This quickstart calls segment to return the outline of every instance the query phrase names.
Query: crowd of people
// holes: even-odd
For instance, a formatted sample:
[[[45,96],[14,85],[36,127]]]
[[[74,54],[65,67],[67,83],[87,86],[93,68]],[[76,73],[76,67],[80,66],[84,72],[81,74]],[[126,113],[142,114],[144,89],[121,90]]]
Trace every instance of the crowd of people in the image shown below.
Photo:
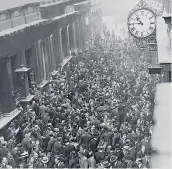
[[[153,117],[155,83],[159,80],[148,74],[147,69],[152,63],[154,58],[146,57],[139,51],[135,45],[128,40],[116,40],[114,33],[107,33],[104,37],[98,36],[90,47],[86,50],[76,54],[73,53],[73,57],[57,74],[49,83],[46,89],[40,93],[35,86],[33,90],[35,97],[31,104],[24,109],[19,105],[21,112],[19,117],[11,122],[6,132],[9,135],[0,137],[0,152],[1,168],[99,168],[148,168],[152,151],[150,142],[153,129]]]

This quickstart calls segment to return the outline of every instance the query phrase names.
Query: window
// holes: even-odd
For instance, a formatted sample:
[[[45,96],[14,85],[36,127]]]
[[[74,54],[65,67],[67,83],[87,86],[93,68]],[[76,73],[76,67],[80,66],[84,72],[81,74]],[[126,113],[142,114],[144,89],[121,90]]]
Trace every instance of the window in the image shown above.
[[[0,14],[0,21],[3,21],[8,19],[7,14]]]
[[[28,9],[28,13],[33,13],[34,11],[34,7],[33,6],[29,6]]]
[[[21,16],[21,10],[15,10],[14,13],[14,17],[18,17]]]

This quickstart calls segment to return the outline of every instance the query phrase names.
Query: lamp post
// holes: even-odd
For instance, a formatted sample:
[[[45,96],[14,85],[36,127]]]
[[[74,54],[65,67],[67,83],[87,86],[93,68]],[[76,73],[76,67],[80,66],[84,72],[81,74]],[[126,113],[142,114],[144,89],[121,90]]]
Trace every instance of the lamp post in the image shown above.
[[[27,103],[31,101],[33,99],[34,95],[30,95],[29,92],[29,88],[28,77],[28,73],[30,69],[31,68],[24,67],[26,66],[22,65],[17,69],[15,71],[18,75],[20,78],[22,82],[22,91],[20,99],[20,103]]]

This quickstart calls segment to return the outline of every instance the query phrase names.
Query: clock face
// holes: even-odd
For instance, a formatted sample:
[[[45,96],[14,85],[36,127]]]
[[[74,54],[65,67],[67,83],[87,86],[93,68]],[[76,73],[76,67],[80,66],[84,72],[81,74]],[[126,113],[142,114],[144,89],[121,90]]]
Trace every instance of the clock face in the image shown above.
[[[153,33],[156,27],[156,22],[155,24],[156,19],[154,13],[151,11],[147,9],[142,9],[138,10],[132,13],[128,18],[128,28],[131,34],[136,37],[140,38],[144,38],[147,37]]]

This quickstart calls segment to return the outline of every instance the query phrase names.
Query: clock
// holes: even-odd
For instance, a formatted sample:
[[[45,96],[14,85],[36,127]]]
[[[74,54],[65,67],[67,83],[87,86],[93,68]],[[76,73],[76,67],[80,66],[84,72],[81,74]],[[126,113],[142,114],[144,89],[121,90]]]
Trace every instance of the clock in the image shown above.
[[[155,31],[156,27],[156,17],[153,11],[152,11],[148,9],[138,9],[130,14],[128,18],[128,29],[131,34],[137,38],[145,38],[149,36]]]

